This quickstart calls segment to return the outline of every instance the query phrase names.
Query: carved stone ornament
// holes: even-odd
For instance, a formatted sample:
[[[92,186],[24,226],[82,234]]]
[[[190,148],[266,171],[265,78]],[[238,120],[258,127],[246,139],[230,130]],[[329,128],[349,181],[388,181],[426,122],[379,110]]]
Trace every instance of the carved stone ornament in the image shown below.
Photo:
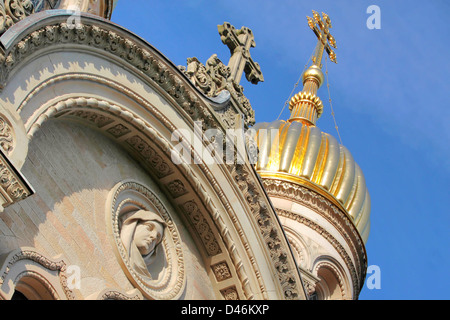
[[[24,279],[28,279],[27,281],[33,281],[36,289],[29,292],[37,299],[51,299],[58,300],[62,299],[73,300],[77,298],[68,283],[67,270],[67,264],[62,260],[55,260],[49,259],[32,248],[23,247],[13,251],[6,255],[0,257],[0,300],[4,299],[9,300],[12,296],[19,283],[25,281]],[[52,278],[58,281],[48,280]],[[37,282],[40,286],[35,286]]]
[[[315,222],[295,212],[295,214],[285,210],[279,209],[277,211],[279,215],[302,223],[315,230],[323,236],[338,252],[346,263],[351,275],[354,289],[354,292],[360,292],[366,276],[367,264],[367,258],[360,235],[350,220],[345,214],[329,201],[320,195],[304,187],[284,181],[271,179],[264,179],[263,181],[265,188],[270,196],[279,197],[294,200],[300,204],[313,210],[318,214],[322,216],[340,231],[350,249],[353,259],[341,244],[328,232]]]
[[[103,17],[110,20],[113,9],[113,0],[94,0],[96,1],[88,0],[0,0],[0,36],[6,32],[11,26],[36,12],[53,9],[63,9],[71,11],[74,13],[79,12],[86,12]]]
[[[227,90],[237,105],[240,111],[244,116],[244,122],[247,127],[251,126],[255,124],[255,113],[249,101],[245,96],[243,92],[244,90],[242,86],[235,83],[231,77],[231,71],[229,67],[223,64],[216,54],[213,54],[204,65],[196,58],[187,58],[187,69],[181,68],[186,75],[201,92],[210,98],[219,96],[222,91]]]
[[[140,293],[137,289],[133,289],[137,292],[129,293],[125,293],[120,291],[108,289],[104,289],[96,298],[96,300],[142,300],[142,297]],[[94,299],[89,299],[92,300]]]
[[[33,189],[21,174],[15,168],[12,163],[10,163],[8,158],[0,147],[0,212],[3,211],[3,208],[20,201],[28,197],[34,193]]]
[[[34,13],[34,3],[30,0],[0,0],[0,36],[10,28],[14,24],[28,16]]]
[[[12,18],[6,13],[5,4],[3,0],[0,0],[0,35],[1,35],[14,24]]]
[[[215,276],[217,281],[220,282],[228,279],[232,277],[231,272],[226,262],[224,261],[211,266],[213,272]]]
[[[238,293],[235,287],[231,287],[226,289],[221,290],[221,294],[222,294],[224,300],[240,300],[239,297]]]
[[[82,49],[103,49],[106,56],[120,59],[127,67],[133,67],[155,86],[167,93],[180,108],[180,112],[194,121],[201,120],[205,129],[223,129],[214,112],[197,91],[193,89],[192,83],[157,52],[135,39],[123,36],[114,26],[104,25],[98,26],[91,18],[81,15],[81,25],[71,29],[66,23],[60,23],[60,16],[48,18],[47,25],[35,28],[6,49],[5,60],[0,65],[0,87],[4,86],[11,72],[25,59],[42,50],[47,50],[51,47],[64,46],[69,44]],[[274,272],[279,280],[286,299],[298,299],[302,290],[298,272],[289,252],[283,244],[284,240],[274,211],[271,207],[252,167],[248,165],[230,165],[226,167],[240,189],[264,238],[266,248],[270,253],[270,258]],[[156,290],[155,286],[161,282],[154,279],[147,283],[137,277],[126,263],[125,255],[121,256],[118,216],[117,206],[120,200],[113,202],[115,191],[112,191],[107,223],[111,226],[111,237],[114,241],[119,260],[132,283],[148,298],[158,298],[173,299],[179,296],[183,290],[185,278],[181,248],[173,245],[170,251],[164,250],[166,257],[172,257],[171,263],[174,270],[162,290]],[[193,174],[190,166],[182,164],[176,167],[191,179],[194,191],[202,198],[215,222],[222,231],[223,220],[210,197]],[[246,298],[252,298],[252,290],[246,279],[246,273],[239,263],[240,259],[237,251],[233,249],[233,241],[229,241],[225,231],[223,238],[233,258],[239,279],[242,281]],[[46,109],[29,128],[28,135],[32,136],[47,119],[54,117],[71,104],[57,103],[54,107]],[[146,159],[152,159],[153,151],[137,138],[131,137],[124,142],[136,150]],[[153,128],[146,128],[138,118],[133,118],[138,127],[159,144],[162,151],[170,150],[169,145],[156,135]],[[164,240],[161,244],[166,249],[166,241],[179,243],[176,236],[170,236],[173,224],[167,222],[162,210],[157,212],[167,223]],[[114,106],[95,102],[96,108],[110,110],[128,119],[129,111],[120,110]],[[171,168],[158,161],[156,164],[159,172],[158,178],[168,177]],[[132,207],[136,211],[140,209],[155,210],[149,199],[140,202],[148,205]],[[199,164],[199,168],[214,182],[214,175],[206,165]],[[86,75],[77,74],[55,78],[50,81],[58,81],[72,77],[86,79]],[[212,186],[218,194],[224,193],[215,181]],[[139,195],[132,187],[123,187],[129,193]],[[169,125],[161,114],[157,114],[158,119]],[[235,215],[231,209],[228,203],[226,207],[230,215]],[[101,79],[90,74],[91,79]],[[170,131],[177,129],[170,124]],[[170,158],[171,152],[167,151],[166,155]],[[27,100],[18,108],[22,109]],[[145,105],[144,99],[138,100]],[[262,281],[259,287],[264,288]],[[109,82],[108,85],[118,85]],[[143,187],[136,187],[139,191]],[[90,98],[88,105],[92,102]]]
[[[230,168],[232,175],[249,204],[261,230],[262,235],[270,252],[270,256],[277,272],[278,277],[282,286],[283,292],[286,300],[295,300],[299,298],[300,294],[299,290],[302,290],[296,282],[296,277],[293,271],[289,266],[290,265],[289,258],[290,254],[282,244],[282,240],[283,236],[277,230],[276,223],[272,218],[268,204],[262,201],[259,194],[256,182],[248,179],[250,172],[247,166],[238,164]]]
[[[184,291],[186,280],[183,252],[179,233],[167,209],[155,193],[145,186],[137,182],[131,181],[125,181],[116,185],[111,192],[108,201],[106,211],[106,217],[110,230],[111,239],[116,250],[116,254],[123,269],[130,282],[142,293],[145,298],[163,300],[177,299]]]
[[[0,146],[7,154],[11,153],[14,147],[15,142],[14,139],[14,135],[12,127],[8,120],[1,113],[0,116]]]

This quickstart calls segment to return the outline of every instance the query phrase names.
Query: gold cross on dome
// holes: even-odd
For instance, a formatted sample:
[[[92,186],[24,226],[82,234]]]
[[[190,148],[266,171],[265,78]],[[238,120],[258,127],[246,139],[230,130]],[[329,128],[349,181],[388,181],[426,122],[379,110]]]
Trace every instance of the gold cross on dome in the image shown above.
[[[317,12],[313,10],[313,18],[307,17],[309,27],[313,30],[317,37],[318,41],[313,59],[313,64],[321,68],[322,64],[323,51],[326,50],[332,62],[337,63],[336,58],[336,54],[330,47],[336,48],[336,42],[334,38],[328,30],[332,28],[331,21],[328,15],[322,12],[323,20]]]

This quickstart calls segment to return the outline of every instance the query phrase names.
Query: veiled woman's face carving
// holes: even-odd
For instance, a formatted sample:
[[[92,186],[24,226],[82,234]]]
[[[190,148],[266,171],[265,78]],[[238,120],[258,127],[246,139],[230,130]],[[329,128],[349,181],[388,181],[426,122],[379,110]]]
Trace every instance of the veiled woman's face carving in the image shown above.
[[[147,222],[145,223],[139,223],[136,228],[134,236],[134,241],[140,253],[144,256],[149,254],[154,251],[155,247],[161,242],[163,234],[164,228],[160,223],[156,222]]]
[[[106,207],[107,229],[113,243],[114,254],[118,257],[118,264],[129,281],[131,286],[137,289],[142,293],[142,297],[151,300],[166,300],[179,299],[185,292],[186,282],[185,263],[183,251],[182,240],[177,229],[178,217],[174,220],[167,208],[172,208],[162,194],[155,193],[150,189],[136,181],[126,180],[116,184],[108,195]]]

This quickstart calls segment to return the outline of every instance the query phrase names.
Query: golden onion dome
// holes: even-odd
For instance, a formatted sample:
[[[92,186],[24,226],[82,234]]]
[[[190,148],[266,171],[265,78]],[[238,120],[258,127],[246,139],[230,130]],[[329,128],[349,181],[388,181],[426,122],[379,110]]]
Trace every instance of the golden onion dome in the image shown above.
[[[313,11],[313,18],[308,17],[308,24],[319,39],[312,59],[313,63],[303,74],[303,90],[291,98],[289,105],[291,116],[287,121],[279,120],[268,123],[259,123],[254,126],[259,153],[256,169],[263,179],[279,179],[303,186],[320,194],[337,206],[352,220],[365,244],[370,231],[370,198],[362,171],[347,148],[339,143],[333,136],[323,132],[316,126],[316,122],[323,112],[323,105],[317,94],[318,88],[324,83],[324,76],[322,70],[322,58],[325,50],[331,61],[336,62],[336,55],[331,47],[336,48],[336,41],[330,33],[331,22],[327,14],[322,13],[322,18],[317,12]]]
[[[347,148],[339,143],[332,135],[322,132],[317,126],[313,126],[297,121],[290,121],[278,120],[270,123],[258,123],[254,127],[257,133],[256,139],[259,150],[259,155],[256,169],[263,179],[275,178],[302,185],[319,193],[336,205],[350,217],[365,243],[368,237],[370,229],[370,198],[362,171]]]

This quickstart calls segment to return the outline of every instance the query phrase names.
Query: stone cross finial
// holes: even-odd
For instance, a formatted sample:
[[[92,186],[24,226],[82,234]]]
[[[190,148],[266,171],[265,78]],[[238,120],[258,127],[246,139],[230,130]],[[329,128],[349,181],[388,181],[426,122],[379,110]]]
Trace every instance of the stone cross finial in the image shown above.
[[[336,48],[336,42],[334,38],[328,30],[332,28],[331,21],[328,15],[322,12],[323,20],[317,12],[313,10],[313,18],[307,17],[309,27],[311,28],[316,35],[318,39],[318,43],[316,49],[313,59],[313,63],[320,68],[322,67],[322,61],[323,51],[326,50],[329,56],[331,61],[336,63],[336,54],[330,47]]]
[[[250,55],[250,48],[255,46],[254,36],[251,30],[246,27],[236,30],[234,26],[227,22],[222,25],[218,25],[219,34],[220,34],[222,42],[227,45],[230,50],[231,56],[228,65],[231,71],[231,76],[235,83],[239,84],[241,79],[242,73],[245,72],[247,80],[254,84],[265,81],[264,79],[258,63],[254,62]]]

